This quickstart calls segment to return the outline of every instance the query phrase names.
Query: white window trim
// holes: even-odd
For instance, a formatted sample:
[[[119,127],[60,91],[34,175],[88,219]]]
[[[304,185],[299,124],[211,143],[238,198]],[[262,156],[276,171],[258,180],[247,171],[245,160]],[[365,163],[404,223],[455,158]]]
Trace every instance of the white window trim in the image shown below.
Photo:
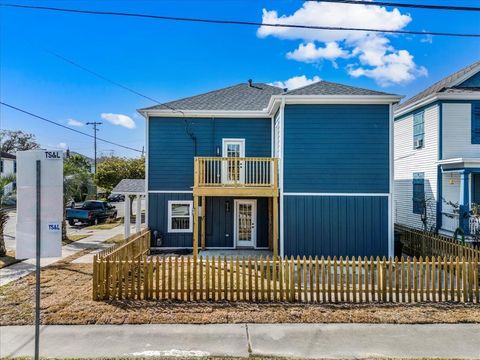
[[[222,157],[226,157],[227,156],[226,151],[226,143],[231,142],[237,142],[241,144],[240,153],[240,157],[245,157],[246,148],[245,150],[245,148],[246,142],[244,138],[223,138],[222,141]]]
[[[169,200],[168,203],[168,232],[171,233],[189,233],[193,232],[193,201],[189,200]],[[189,229],[172,229],[171,225],[172,223],[172,205],[175,204],[186,204],[190,206],[189,217]]]

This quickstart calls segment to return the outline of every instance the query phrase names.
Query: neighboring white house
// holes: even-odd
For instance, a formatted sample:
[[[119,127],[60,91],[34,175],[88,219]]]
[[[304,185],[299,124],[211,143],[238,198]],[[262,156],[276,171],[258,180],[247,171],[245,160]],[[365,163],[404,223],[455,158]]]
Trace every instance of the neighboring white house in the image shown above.
[[[16,156],[5,152],[0,152],[0,175],[1,177],[10,175],[14,175],[16,172]],[[14,183],[12,182],[8,184],[2,189],[0,189],[0,193],[4,194],[8,194],[14,190]]]
[[[0,176],[4,176],[11,175],[16,173],[16,156],[5,152],[1,152],[0,159]]]
[[[479,223],[478,217],[471,214],[472,204],[480,204],[480,61],[479,61],[441,80],[430,87],[404,102],[395,108],[394,138],[395,190],[394,202],[396,223],[429,230],[437,230],[442,233],[451,234],[459,227],[467,234],[477,232]]]

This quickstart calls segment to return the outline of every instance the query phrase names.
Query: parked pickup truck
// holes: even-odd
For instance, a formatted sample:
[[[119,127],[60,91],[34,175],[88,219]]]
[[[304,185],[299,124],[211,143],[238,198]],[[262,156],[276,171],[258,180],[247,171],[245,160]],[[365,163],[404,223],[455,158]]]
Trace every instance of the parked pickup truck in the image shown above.
[[[108,219],[115,219],[117,216],[117,211],[115,207],[107,202],[103,201],[87,201],[83,203],[82,208],[72,208],[66,210],[66,219],[70,225],[74,225],[79,222],[86,224],[95,225]]]

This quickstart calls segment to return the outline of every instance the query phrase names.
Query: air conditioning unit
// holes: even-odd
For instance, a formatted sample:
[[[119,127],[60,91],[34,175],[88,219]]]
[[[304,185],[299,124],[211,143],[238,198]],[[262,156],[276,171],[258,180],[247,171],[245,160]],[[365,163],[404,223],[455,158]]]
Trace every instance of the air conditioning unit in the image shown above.
[[[414,148],[416,149],[424,147],[423,146],[423,139],[419,139],[415,140],[414,144]]]

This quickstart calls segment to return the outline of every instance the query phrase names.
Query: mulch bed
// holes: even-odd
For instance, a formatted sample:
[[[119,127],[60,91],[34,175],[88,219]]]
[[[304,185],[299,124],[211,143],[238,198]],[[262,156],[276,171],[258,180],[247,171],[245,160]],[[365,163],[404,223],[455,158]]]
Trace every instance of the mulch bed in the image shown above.
[[[134,324],[157,323],[190,323],[197,324],[220,323],[402,323],[480,323],[480,305],[464,304],[434,304],[430,303],[418,304],[336,304],[332,305],[312,304],[288,304],[282,303],[270,304],[232,303],[217,303],[205,302],[191,303],[131,300],[102,302],[91,301],[92,291],[91,282],[92,264],[71,264],[72,257],[42,270],[42,294],[41,315],[43,324]],[[22,279],[0,288],[0,326],[33,324],[34,316],[34,274],[30,274]],[[77,253],[74,258],[83,255]]]

